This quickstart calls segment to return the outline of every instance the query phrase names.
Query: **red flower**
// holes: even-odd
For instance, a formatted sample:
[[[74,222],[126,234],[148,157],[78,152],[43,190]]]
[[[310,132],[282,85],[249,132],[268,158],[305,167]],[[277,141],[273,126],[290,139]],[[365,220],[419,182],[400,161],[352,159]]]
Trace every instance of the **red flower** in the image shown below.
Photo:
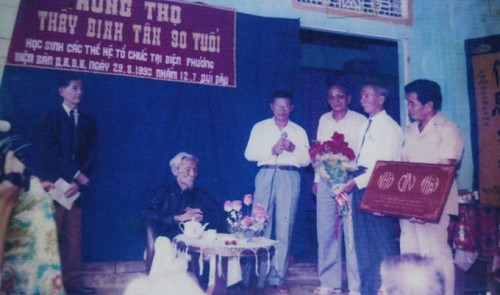
[[[309,150],[310,157],[314,160],[318,156],[327,154],[331,153],[332,154],[342,154],[347,157],[351,161],[355,159],[354,151],[350,148],[348,144],[344,139],[345,138],[342,133],[334,132],[330,140],[322,142],[315,142]]]
[[[333,136],[331,138],[334,140],[332,141],[343,142],[344,140],[344,135],[342,133],[334,132]]]

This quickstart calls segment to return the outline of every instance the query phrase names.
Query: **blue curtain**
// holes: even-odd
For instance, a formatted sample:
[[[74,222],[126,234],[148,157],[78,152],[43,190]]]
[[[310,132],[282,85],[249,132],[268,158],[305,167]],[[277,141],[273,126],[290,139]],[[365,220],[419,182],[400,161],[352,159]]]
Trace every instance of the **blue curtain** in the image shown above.
[[[99,157],[91,177],[92,185],[87,192],[88,199],[84,213],[83,251],[85,261],[98,261],[138,260],[142,258],[146,240],[139,214],[150,189],[163,182],[172,180],[168,162],[179,150],[195,154],[200,160],[197,184],[207,190],[221,203],[227,199],[239,199],[246,193],[253,193],[253,183],[256,172],[256,165],[247,161],[242,155],[253,124],[272,115],[269,106],[269,97],[275,89],[288,89],[298,94],[300,88],[299,73],[300,61],[299,20],[258,17],[237,13],[237,88],[228,88],[94,74],[85,74],[85,93],[81,108],[94,116],[97,122],[99,139]],[[28,141],[34,143],[36,125],[48,109],[60,105],[62,101],[57,92],[56,80],[65,73],[60,71],[6,66],[0,90],[0,118],[9,120],[13,125],[12,133],[21,135]],[[36,145],[24,150],[26,160],[36,176]],[[302,125],[302,99],[296,95],[295,100],[296,109],[292,115],[292,119]]]

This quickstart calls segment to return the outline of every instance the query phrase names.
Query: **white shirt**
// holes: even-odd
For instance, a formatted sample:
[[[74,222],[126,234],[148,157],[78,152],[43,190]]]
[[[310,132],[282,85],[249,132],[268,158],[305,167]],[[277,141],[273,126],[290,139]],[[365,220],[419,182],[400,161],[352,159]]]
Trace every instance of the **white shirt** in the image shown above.
[[[78,110],[79,109],[75,108],[72,110],[74,111],[75,125],[79,124],[78,123],[78,117],[79,115]],[[63,103],[62,106],[66,113],[67,113],[68,117],[70,116],[71,109],[68,107]]]
[[[360,126],[367,121],[366,117],[356,112],[349,110],[348,109],[346,115],[339,121],[334,120],[332,116],[332,111],[324,114],[320,117],[318,127],[317,133],[316,140],[322,142],[330,140],[334,133],[335,132],[342,133],[346,142],[347,142],[356,155],[359,147],[359,140]],[[318,182],[320,178],[319,175],[315,174],[314,182]]]
[[[362,166],[367,168],[366,172],[354,179],[358,188],[362,189],[366,187],[371,176],[376,162],[380,160],[389,161],[399,161],[401,148],[403,137],[403,133],[401,127],[383,110],[371,118],[371,125],[369,129],[366,133],[364,143],[361,142],[368,126],[369,120],[362,124],[359,130],[359,143],[360,147],[358,152],[359,156],[357,162],[358,166]]]
[[[259,122],[254,125],[251,131],[250,136],[245,151],[245,158],[250,161],[256,161],[258,166],[267,165],[290,165],[298,167],[304,167],[310,164],[310,159],[308,151],[309,147],[309,141],[306,133],[304,129],[292,121],[288,121],[287,125],[281,130],[275,123],[274,118],[270,118]],[[285,132],[286,138],[292,142],[295,146],[295,150],[292,152],[285,151],[278,156],[272,154],[272,148]]]
[[[456,124],[445,117],[441,112],[437,112],[429,121],[421,132],[418,127],[418,122],[411,123],[405,130],[404,137],[404,144],[402,150],[401,160],[407,162],[438,164],[441,160],[452,159],[460,161],[464,146],[464,140],[460,130]],[[458,192],[456,182],[454,181],[443,212],[449,214],[458,214]]]

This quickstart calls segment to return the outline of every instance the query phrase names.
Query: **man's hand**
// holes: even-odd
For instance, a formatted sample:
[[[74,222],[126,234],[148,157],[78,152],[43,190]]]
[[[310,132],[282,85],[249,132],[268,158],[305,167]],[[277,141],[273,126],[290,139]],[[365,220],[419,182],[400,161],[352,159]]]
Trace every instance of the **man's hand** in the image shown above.
[[[69,188],[65,191],[64,195],[67,199],[68,198],[72,196],[78,192],[80,188],[78,184],[77,183],[73,181],[72,183],[71,181]]]
[[[283,139],[281,139],[276,142],[276,143],[272,148],[272,154],[275,155],[280,155],[285,150],[284,145]]]
[[[426,222],[420,219],[413,217],[409,219],[410,222],[415,223],[421,224],[425,224]]]
[[[317,194],[317,190],[318,184],[317,182],[314,182],[312,186],[312,191],[315,196]]]
[[[280,138],[273,147],[272,150],[272,154],[275,155],[279,155],[285,151],[292,152],[295,150],[295,146],[291,141],[286,138]]]
[[[42,186],[44,190],[48,192],[49,191],[54,188],[55,188],[55,184],[51,182],[47,181],[40,181]]]
[[[282,139],[283,143],[284,149],[289,152],[293,152],[295,149],[295,145],[289,140],[285,138],[286,139]]]
[[[80,186],[87,187],[90,185],[90,181],[89,179],[84,173],[80,172],[76,178],[75,179],[75,180]]]
[[[350,179],[346,184],[344,188],[344,190],[346,193],[350,193],[356,186],[356,182],[352,179]]]
[[[203,212],[198,208],[191,208],[187,207],[185,210],[185,214],[184,212],[183,214],[174,216],[174,220],[179,221],[177,222],[182,222],[194,219],[194,220],[199,222],[202,221],[203,217]]]

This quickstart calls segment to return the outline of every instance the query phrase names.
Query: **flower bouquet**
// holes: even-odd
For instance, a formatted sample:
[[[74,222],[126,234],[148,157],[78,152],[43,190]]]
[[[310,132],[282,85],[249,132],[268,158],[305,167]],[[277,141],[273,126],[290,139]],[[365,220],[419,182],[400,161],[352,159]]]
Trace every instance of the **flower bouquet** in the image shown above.
[[[228,213],[227,222],[229,227],[229,231],[239,239],[250,239],[254,237],[262,235],[266,225],[268,217],[263,206],[259,204],[253,204],[252,213],[250,216],[249,213],[250,207],[253,202],[253,198],[251,194],[246,194],[243,199],[243,203],[241,200],[227,201],[224,204],[224,210]],[[245,216],[242,211],[243,205],[245,204],[247,213]]]
[[[350,205],[347,198],[347,194],[343,191],[348,178],[349,171],[355,171],[357,167],[353,161],[355,157],[354,151],[350,148],[345,140],[343,134],[335,132],[331,138],[332,139],[322,142],[317,142],[313,144],[309,151],[313,166],[317,174],[330,185],[334,197],[338,205],[338,214],[341,216],[348,214],[350,209]]]

